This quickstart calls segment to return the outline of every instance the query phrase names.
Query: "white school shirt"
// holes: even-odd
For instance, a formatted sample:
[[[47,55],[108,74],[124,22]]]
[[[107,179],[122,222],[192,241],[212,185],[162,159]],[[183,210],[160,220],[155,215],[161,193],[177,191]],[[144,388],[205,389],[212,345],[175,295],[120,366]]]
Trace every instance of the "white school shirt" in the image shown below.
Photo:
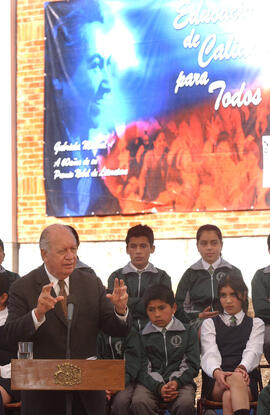
[[[211,265],[214,269],[215,271],[216,269],[219,265],[221,262],[221,257],[220,257],[213,263],[211,264],[207,263],[202,257],[202,264],[204,269],[208,271],[208,270]]]
[[[162,332],[164,329],[165,328],[167,330],[172,326],[174,321],[174,317],[172,317],[172,318],[169,323],[168,323],[166,327],[159,327],[152,323],[151,322],[152,326],[154,326],[158,331]]]
[[[0,367],[1,377],[6,378],[10,378],[11,376],[11,363],[1,366]],[[0,310],[0,326],[2,326],[5,324],[8,314],[8,308],[6,307],[2,310]]]
[[[148,268],[150,264],[148,261],[147,265],[142,269],[139,269],[132,264],[132,262],[129,262],[129,266],[130,265],[132,269],[134,269],[135,272],[140,273],[147,271]]]
[[[201,328],[201,366],[204,371],[209,377],[213,378],[213,371],[218,368],[221,368],[222,359],[216,342],[216,332],[213,320],[210,318],[203,321]],[[253,324],[249,339],[246,344],[246,346],[242,354],[242,359],[240,364],[246,367],[248,374],[259,365],[263,351],[264,335],[265,326],[263,321],[259,318],[253,318]],[[231,315],[225,312],[219,316],[228,327],[230,324],[230,319]],[[235,315],[236,319],[236,326],[240,325],[245,315],[245,314],[242,310]]]

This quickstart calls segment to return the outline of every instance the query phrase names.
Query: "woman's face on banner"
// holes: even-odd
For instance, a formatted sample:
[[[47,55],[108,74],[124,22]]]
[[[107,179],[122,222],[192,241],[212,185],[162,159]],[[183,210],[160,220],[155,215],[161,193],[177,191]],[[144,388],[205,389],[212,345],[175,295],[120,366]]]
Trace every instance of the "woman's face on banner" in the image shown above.
[[[66,123],[70,126],[70,132],[79,135],[86,134],[90,128],[98,128],[100,121],[100,117],[107,100],[108,95],[111,91],[111,57],[108,45],[108,33],[105,32],[105,28],[103,24],[99,22],[93,22],[82,26],[81,33],[83,48],[80,61],[74,63],[76,67],[69,79],[69,82],[63,82],[62,87],[62,98],[67,109],[67,115],[69,118]]]

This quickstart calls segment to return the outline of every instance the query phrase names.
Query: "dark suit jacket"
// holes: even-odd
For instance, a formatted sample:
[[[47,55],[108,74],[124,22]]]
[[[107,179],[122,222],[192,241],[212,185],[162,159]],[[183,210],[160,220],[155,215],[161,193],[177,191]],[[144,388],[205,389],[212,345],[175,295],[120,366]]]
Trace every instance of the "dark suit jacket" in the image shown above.
[[[9,313],[6,325],[8,340],[12,344],[22,341],[34,341],[34,358],[52,359],[65,358],[66,352],[67,323],[62,310],[61,304],[57,303],[54,309],[46,313],[46,320],[36,331],[32,317],[32,311],[36,306],[42,287],[50,282],[43,265],[12,284],[9,295]],[[115,314],[112,304],[106,297],[105,290],[99,278],[85,271],[75,269],[70,276],[69,291],[76,297],[76,301],[71,328],[71,358],[85,359],[96,354],[96,341],[99,328],[112,336],[126,336],[130,327],[130,316],[127,323],[120,320]],[[22,393],[23,406],[22,415],[40,414],[65,415],[65,395],[61,392],[30,391]],[[104,410],[104,402],[99,392],[79,392],[87,414],[96,415],[102,415]],[[55,295],[53,288],[51,295]]]

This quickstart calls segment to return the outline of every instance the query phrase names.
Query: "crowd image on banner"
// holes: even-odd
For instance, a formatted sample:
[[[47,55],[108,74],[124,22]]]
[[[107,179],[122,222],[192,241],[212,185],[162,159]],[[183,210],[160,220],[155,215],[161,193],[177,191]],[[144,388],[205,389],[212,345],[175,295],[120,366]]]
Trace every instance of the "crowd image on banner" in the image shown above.
[[[268,208],[270,204],[270,190],[262,187],[263,166],[262,161],[262,135],[269,133],[270,96],[268,95],[257,111],[257,107],[225,108],[210,112],[208,105],[191,112],[186,111],[170,120],[161,119],[159,120],[139,121],[127,127],[124,136],[115,141],[110,153],[101,160],[101,167],[127,169],[127,176],[103,177],[110,190],[117,198],[123,212],[140,209],[146,211],[158,211],[169,210],[174,211],[240,209],[261,209]]]

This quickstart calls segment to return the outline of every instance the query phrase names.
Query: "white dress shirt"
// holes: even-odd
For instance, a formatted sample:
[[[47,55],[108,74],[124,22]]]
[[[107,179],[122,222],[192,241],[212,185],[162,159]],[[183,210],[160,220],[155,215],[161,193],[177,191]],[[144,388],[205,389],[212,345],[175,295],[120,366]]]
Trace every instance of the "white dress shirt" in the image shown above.
[[[10,378],[11,376],[11,363],[1,366],[0,367],[0,373],[1,377],[6,378]],[[0,326],[2,326],[5,324],[8,314],[8,308],[6,307],[2,310],[0,310]]]
[[[138,273],[143,273],[141,272],[147,271],[147,270],[149,266],[149,261],[147,264],[143,269],[139,269],[133,265],[131,261],[130,260],[129,264],[134,271]]]
[[[5,324],[8,314],[8,308],[6,307],[2,310],[0,310],[0,326],[3,326]]]
[[[213,371],[218,368],[221,368],[222,359],[216,342],[216,332],[214,323],[212,319],[205,319],[201,327],[201,367],[208,376],[213,378]],[[253,324],[249,339],[242,354],[242,359],[240,364],[246,367],[248,374],[259,365],[263,351],[264,335],[265,326],[263,321],[258,318],[253,318]],[[219,316],[226,325],[230,327],[230,321],[231,315],[225,312]],[[242,310],[235,315],[236,319],[236,326],[240,325],[245,315],[245,314]]]
[[[156,325],[152,323],[152,324],[158,331],[162,332],[164,329],[165,328],[167,330],[171,327],[174,321],[174,317],[172,317],[172,318],[169,323],[168,323],[166,327],[162,327],[156,326]]]
[[[204,268],[204,269],[208,271],[208,270],[211,265],[214,269],[215,270],[219,265],[221,261],[221,257],[220,257],[213,263],[211,264],[207,263],[202,257],[202,264]]]

